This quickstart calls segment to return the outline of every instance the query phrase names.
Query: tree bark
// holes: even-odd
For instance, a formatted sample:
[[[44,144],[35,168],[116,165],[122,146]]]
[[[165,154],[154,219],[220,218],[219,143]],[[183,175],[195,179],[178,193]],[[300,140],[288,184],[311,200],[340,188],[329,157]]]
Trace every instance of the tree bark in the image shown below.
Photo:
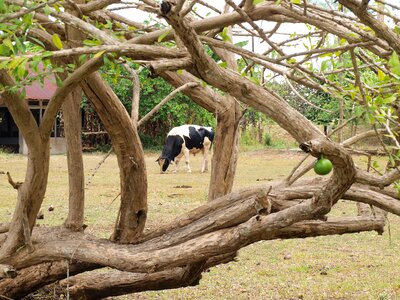
[[[226,94],[224,101],[228,107],[226,110],[221,110],[217,111],[217,124],[215,140],[215,149],[212,161],[212,169],[209,189],[208,200],[210,201],[227,194],[231,192],[235,176],[239,149],[239,123],[242,116],[242,112],[236,99],[230,95]],[[236,71],[238,67],[236,61],[234,54],[223,49],[218,48],[214,48],[214,50],[221,59],[227,63],[227,68]],[[232,40],[231,28],[229,28],[229,35]],[[225,5],[225,12],[227,12],[229,6]]]
[[[13,299],[19,299],[28,295],[46,285],[65,278],[68,276],[72,276],[83,271],[88,271],[95,268],[97,266],[80,262],[81,263],[72,263],[67,260],[63,260],[61,261],[48,262],[35,266],[34,266],[18,271],[18,276],[12,279],[7,279],[0,281],[0,292],[2,296],[6,296]],[[66,282],[69,279],[65,279]]]
[[[93,105],[112,140],[115,153],[116,153],[120,172],[121,204],[119,211],[119,215],[112,238],[112,240],[122,243],[130,243],[140,236],[143,230],[146,221],[147,213],[147,178],[143,151],[137,130],[124,107],[110,87],[106,85],[99,74],[96,73],[89,76],[82,84],[83,90]]]
[[[204,263],[198,263],[187,267],[170,269],[164,271],[146,274],[122,272],[118,271],[108,272],[106,276],[103,274],[83,274],[72,278],[68,281],[64,280],[60,282],[61,286],[66,287],[67,283],[70,285],[69,291],[71,296],[75,299],[98,299],[109,296],[114,296],[123,295],[129,293],[135,293],[143,291],[172,289],[184,287],[198,284],[201,274],[204,270]]]
[[[2,96],[9,110],[29,148],[28,155],[27,169],[24,182],[18,186],[18,197],[17,202],[9,228],[6,241],[2,245],[0,251],[0,262],[6,260],[8,256],[12,255],[19,247],[24,246],[31,247],[30,236],[46,190],[49,167],[49,136],[40,136],[38,126],[31,113],[25,99],[21,99],[17,94],[12,94],[6,91]],[[11,86],[15,85],[14,80],[9,76],[5,70],[0,70],[0,82],[5,86]]]
[[[79,87],[75,87],[68,96],[62,106],[64,121],[65,136],[67,144],[67,160],[68,168],[69,190],[69,211],[64,225],[69,228],[75,231],[83,230],[84,220],[84,202],[85,198],[84,187],[84,172],[82,152],[81,117],[81,110],[80,105],[82,98],[82,89]],[[73,47],[80,45],[83,38],[82,33],[67,24],[66,31],[67,42]],[[83,4],[84,0],[74,0],[74,3],[79,4]],[[76,11],[66,10],[74,15],[79,15]]]
[[[84,190],[84,172],[82,152],[81,123],[81,113],[80,104],[82,97],[82,91],[80,87],[76,87],[67,98],[62,108],[63,112],[65,128],[65,135],[67,143],[67,159],[68,167],[69,189],[69,206],[68,215],[64,225],[69,228],[75,231],[83,230],[84,220],[84,199],[85,195]]]
[[[240,111],[238,103],[231,97],[231,107],[225,111],[217,113],[217,126],[215,138],[215,144],[212,162],[212,166],[209,190],[208,199],[210,201],[227,194],[231,192],[235,175],[238,157],[239,127],[239,122],[242,115]],[[230,98],[229,96],[225,96],[226,98]]]

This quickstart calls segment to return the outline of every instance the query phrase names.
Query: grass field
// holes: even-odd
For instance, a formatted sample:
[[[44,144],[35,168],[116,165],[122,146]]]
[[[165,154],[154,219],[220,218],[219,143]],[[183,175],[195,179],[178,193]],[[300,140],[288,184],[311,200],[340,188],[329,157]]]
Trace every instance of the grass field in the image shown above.
[[[215,267],[204,273],[199,286],[176,290],[148,292],[127,296],[116,297],[115,299],[400,299],[400,218],[389,214],[390,234],[388,228],[381,237],[374,232],[339,236],[259,242],[242,249],[239,254],[237,261]],[[148,203],[149,211],[147,230],[161,223],[167,223],[177,216],[206,202],[208,188],[209,174],[203,174],[199,172],[201,162],[199,156],[192,158],[192,174],[187,174],[183,170],[176,174],[159,174],[158,165],[154,162],[159,154],[147,153],[146,157],[149,185]],[[106,238],[111,234],[117,211],[119,199],[113,200],[119,193],[119,178],[116,157],[112,155],[101,167],[86,189],[86,217],[87,231]],[[270,179],[282,178],[288,174],[301,158],[303,154],[294,152],[267,150],[241,153],[234,188],[267,184]],[[43,206],[44,219],[37,222],[41,226],[62,224],[67,211],[68,189],[67,180],[66,155],[51,156],[51,170],[48,188]],[[0,175],[0,222],[6,222],[10,219],[16,199],[16,193],[8,183],[5,175]],[[0,171],[10,171],[15,181],[23,181],[26,162],[25,156],[0,153]],[[85,154],[84,159],[87,179],[101,159],[102,154]],[[339,202],[331,214],[349,216],[355,213],[355,204]],[[53,204],[56,210],[50,212],[46,209]],[[290,259],[283,258],[290,255]]]

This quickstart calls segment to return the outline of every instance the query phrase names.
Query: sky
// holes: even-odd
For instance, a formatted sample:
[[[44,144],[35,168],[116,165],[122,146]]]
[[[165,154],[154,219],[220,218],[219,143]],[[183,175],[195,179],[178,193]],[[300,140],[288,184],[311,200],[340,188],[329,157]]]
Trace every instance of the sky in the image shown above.
[[[306,32],[306,27],[301,24],[283,24],[277,32],[284,33],[283,35],[278,35],[274,37],[275,41],[283,40],[288,38],[288,34]],[[149,19],[149,14],[139,10],[135,9],[129,9],[125,10],[119,10],[115,12],[127,18],[137,22],[142,22]],[[264,42],[260,42],[255,39],[254,42],[254,47],[258,53],[261,53],[270,47]],[[216,13],[201,5],[197,5],[197,12],[204,17],[210,12],[210,16],[212,15],[216,15]],[[260,21],[256,23],[265,30],[272,29],[275,24],[275,22]],[[247,37],[235,37],[233,42],[236,43],[245,40],[249,40],[248,44],[246,47],[248,50],[252,50],[252,41]],[[213,0],[212,5],[218,9],[223,10],[225,4],[225,0]],[[292,48],[287,50],[291,53],[295,50]],[[302,45],[299,45],[302,50],[301,51],[305,49]],[[151,18],[157,18],[156,16],[152,15]],[[237,3],[242,2],[237,0],[235,2]],[[160,21],[160,18],[155,20]],[[152,23],[154,24],[154,20]]]

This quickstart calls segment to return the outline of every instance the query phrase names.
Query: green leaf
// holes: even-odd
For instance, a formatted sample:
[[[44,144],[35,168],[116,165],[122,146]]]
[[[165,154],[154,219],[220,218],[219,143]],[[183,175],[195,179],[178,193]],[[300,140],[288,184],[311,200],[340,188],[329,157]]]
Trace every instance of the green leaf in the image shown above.
[[[219,33],[219,34],[223,40],[223,41],[232,43],[232,41],[229,35],[229,29],[228,27],[224,27],[223,31]]]
[[[260,82],[258,78],[256,77],[250,77],[249,79],[254,83],[258,85],[260,84]]]
[[[368,113],[367,112],[366,117],[367,121],[371,124],[374,124],[375,122],[375,118],[372,114]]]
[[[247,45],[249,41],[243,41],[235,43],[235,46],[242,48],[246,46]]]
[[[399,58],[396,52],[394,50],[389,60],[389,65],[392,69],[392,72],[399,76],[400,76],[400,63]]]
[[[291,59],[287,59],[287,63],[290,64],[294,64],[298,61],[294,58],[289,58]]]
[[[10,49],[8,49],[10,48],[4,45],[5,44],[0,44],[0,55],[3,56],[9,56],[11,53]]]
[[[296,4],[301,4],[301,0],[290,0],[291,3]]]
[[[26,97],[26,91],[25,87],[21,89],[23,90],[20,91],[20,96],[19,94],[20,98],[25,99]]]
[[[26,61],[25,59],[18,67],[17,69],[17,73],[19,77],[20,78],[24,78],[27,74],[26,65],[25,67],[27,59]]]
[[[0,69],[7,69],[8,61],[3,61],[1,62],[0,63]]]
[[[6,7],[4,3],[4,0],[0,0],[0,12],[2,12],[6,11]]]
[[[382,99],[384,100],[382,102],[385,104],[387,104],[395,102],[397,98],[397,95],[395,94],[388,96]]]
[[[55,75],[56,81],[56,83],[58,87],[61,87],[63,82],[61,78],[60,78],[58,74]]]
[[[160,35],[157,40],[158,42],[159,43],[163,41],[171,32],[171,30],[167,30],[167,31]]]
[[[265,0],[253,0],[253,5],[257,5],[261,3],[265,2]]]
[[[10,39],[8,38],[7,38],[3,40],[3,44],[6,46],[14,53],[14,47]]]
[[[183,74],[183,70],[181,69],[177,70],[176,72],[178,75],[182,75]]]
[[[23,22],[28,26],[28,27],[32,25],[33,18],[33,14],[31,12],[30,14],[26,14],[23,16],[22,17]]]
[[[83,44],[87,46],[96,46],[101,45],[101,42],[98,40],[93,40],[87,39],[83,41]]]
[[[219,66],[226,69],[227,67],[227,63],[228,62],[224,61],[220,63],[219,62]]]
[[[332,55],[332,53],[328,52],[329,53],[325,53],[318,56],[320,58],[327,57],[331,57]]]
[[[24,53],[26,48],[22,40],[22,43],[21,41],[18,37],[14,37],[16,38],[14,39],[16,48],[17,49],[19,53]]]
[[[63,49],[63,45],[61,40],[59,36],[57,35],[59,34],[53,34],[52,37],[53,44],[59,49]]]
[[[327,70],[328,65],[328,61],[326,60],[324,60],[321,64],[321,71],[323,72]]]
[[[105,50],[98,52],[93,56],[93,58],[97,58],[101,56],[105,53]]]
[[[53,6],[56,11],[57,12],[61,12],[60,6],[58,5],[56,4],[58,3],[54,4]]]
[[[28,37],[31,39],[29,40],[32,40],[37,44],[41,46],[43,48],[45,48],[45,46],[43,42],[36,38],[32,36]]]
[[[385,79],[385,73],[383,72],[379,69],[378,70],[378,75],[377,73],[379,81],[383,82]]]
[[[37,73],[38,73],[38,66],[41,60],[40,57],[35,57],[34,56],[33,61],[31,61],[29,65],[32,70]]]
[[[21,57],[17,57],[13,59],[12,59],[9,65],[8,66],[9,69],[12,70],[16,68],[23,62],[25,58]]]
[[[46,16],[49,16],[51,13],[50,7],[47,5],[43,8],[43,10]]]

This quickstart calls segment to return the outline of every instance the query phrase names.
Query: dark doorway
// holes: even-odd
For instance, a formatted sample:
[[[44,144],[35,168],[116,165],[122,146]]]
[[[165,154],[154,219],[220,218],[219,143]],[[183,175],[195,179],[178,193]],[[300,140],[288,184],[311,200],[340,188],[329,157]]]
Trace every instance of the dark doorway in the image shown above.
[[[18,153],[19,149],[19,133],[18,128],[15,123],[8,109],[3,107],[4,108],[0,108],[0,147],[8,151],[14,152]]]

